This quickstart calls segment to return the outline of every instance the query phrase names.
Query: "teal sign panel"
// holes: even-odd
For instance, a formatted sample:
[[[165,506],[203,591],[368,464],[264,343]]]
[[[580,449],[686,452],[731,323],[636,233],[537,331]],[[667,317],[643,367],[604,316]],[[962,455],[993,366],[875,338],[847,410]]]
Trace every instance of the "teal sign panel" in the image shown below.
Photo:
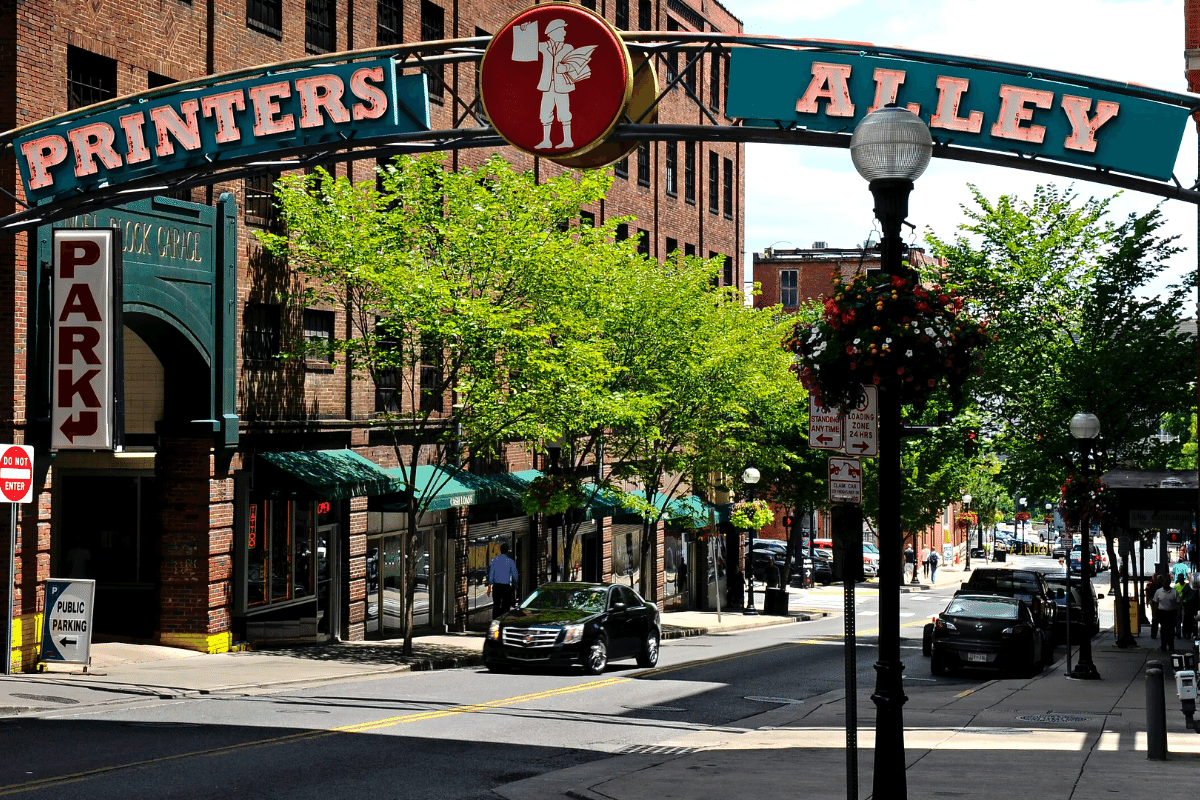
[[[935,141],[1002,152],[1017,152],[1161,180],[1170,180],[1189,113],[1187,109],[1115,92],[969,67],[936,65],[902,59],[808,51],[747,49],[732,51],[726,115],[757,126],[793,125],[817,131],[848,132],[873,108],[894,102],[915,112],[928,124]]]
[[[262,155],[275,159],[288,151],[327,143],[429,130],[430,122],[425,75],[397,75],[394,60],[388,58],[263,74],[236,82],[189,86],[179,92],[130,98],[130,102],[87,115],[69,115],[28,130],[12,142],[28,199],[37,202],[127,182],[142,177]]]

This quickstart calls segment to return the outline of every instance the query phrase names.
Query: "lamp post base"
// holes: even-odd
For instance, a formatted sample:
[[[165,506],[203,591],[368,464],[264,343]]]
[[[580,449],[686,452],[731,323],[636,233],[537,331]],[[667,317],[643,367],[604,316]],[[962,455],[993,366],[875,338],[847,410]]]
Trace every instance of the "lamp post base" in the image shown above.
[[[1086,663],[1080,663],[1076,664],[1072,671],[1068,673],[1067,677],[1079,680],[1098,680],[1102,679],[1096,668],[1091,662]]]

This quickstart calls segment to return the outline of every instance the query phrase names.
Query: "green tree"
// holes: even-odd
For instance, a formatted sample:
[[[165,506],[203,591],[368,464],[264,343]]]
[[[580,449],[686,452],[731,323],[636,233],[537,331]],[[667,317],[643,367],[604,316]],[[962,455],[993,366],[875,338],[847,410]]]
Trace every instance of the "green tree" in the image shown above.
[[[402,611],[405,653],[411,652],[418,521],[445,482],[419,483],[416,469],[423,464],[457,466],[461,457],[457,426],[471,449],[482,451],[508,441],[546,437],[546,411],[560,400],[564,384],[583,385],[604,374],[605,361],[589,321],[578,315],[579,302],[559,302],[596,284],[614,244],[602,231],[577,226],[580,207],[601,200],[609,180],[599,172],[538,182],[495,157],[476,170],[445,171],[442,156],[397,159],[381,170],[381,190],[374,181],[355,183],[323,173],[287,176],[278,183],[278,202],[286,234],[262,234],[262,241],[271,252],[286,259],[305,281],[304,301],[345,309],[350,336],[310,347],[326,348],[372,380],[385,401],[376,422],[388,431],[402,472],[401,493],[407,508],[407,526],[402,536],[406,586]]]

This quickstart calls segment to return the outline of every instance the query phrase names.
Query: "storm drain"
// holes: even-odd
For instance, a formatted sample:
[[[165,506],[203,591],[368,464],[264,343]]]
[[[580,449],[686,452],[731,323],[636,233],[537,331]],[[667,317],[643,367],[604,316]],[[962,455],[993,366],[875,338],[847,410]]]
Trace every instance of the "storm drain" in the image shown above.
[[[11,696],[13,697],[40,702],[48,702],[62,704],[77,704],[79,701],[75,699],[63,697],[46,695],[40,695],[17,693],[12,693]]]
[[[1029,722],[1044,723],[1078,723],[1091,721],[1091,717],[1059,714],[1058,714],[1046,714],[1042,715],[1026,715],[1017,717],[1018,720]]]
[[[700,748],[676,746],[648,745],[630,745],[616,752],[619,754],[637,754],[660,755],[684,755],[697,753],[701,751]]]

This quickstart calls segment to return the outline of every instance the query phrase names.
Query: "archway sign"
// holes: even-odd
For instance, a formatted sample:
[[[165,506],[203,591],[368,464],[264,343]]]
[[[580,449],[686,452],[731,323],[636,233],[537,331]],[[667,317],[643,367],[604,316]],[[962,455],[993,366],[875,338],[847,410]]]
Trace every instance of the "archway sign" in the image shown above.
[[[626,156],[639,140],[710,140],[846,147],[855,124],[873,109],[895,101],[925,119],[935,140],[934,156],[1029,170],[1111,185],[1199,204],[1198,187],[1171,174],[1189,115],[1200,109],[1200,97],[1020,65],[868,44],[708,33],[616,31],[597,15],[576,5],[543,4],[519,13],[493,36],[318,55],[180,83],[84,108],[0,134],[16,160],[22,183],[6,214],[0,207],[0,229],[21,230],[163,192],[317,164],[442,149],[512,146],[575,167],[598,167]],[[450,64],[475,65],[480,75],[447,85],[453,127],[432,129],[425,72]],[[727,61],[724,117],[703,103],[686,77],[697,72],[705,54]],[[669,125],[657,123],[656,105],[671,90],[689,97],[709,124]],[[675,66],[682,54],[684,67],[667,69],[671,80],[659,91],[654,66]]]

